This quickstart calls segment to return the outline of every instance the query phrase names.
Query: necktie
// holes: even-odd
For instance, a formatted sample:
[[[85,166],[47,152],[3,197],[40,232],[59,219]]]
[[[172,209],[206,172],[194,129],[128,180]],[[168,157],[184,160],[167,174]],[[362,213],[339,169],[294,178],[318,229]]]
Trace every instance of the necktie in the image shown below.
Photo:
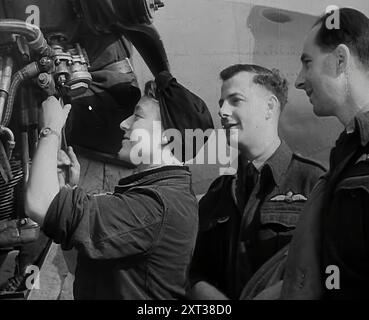
[[[250,163],[246,166],[245,179],[244,177],[245,189],[245,204],[246,204],[254,188],[257,181],[258,176],[259,172],[258,171],[255,167],[252,162],[248,162]]]
[[[255,186],[257,179],[258,175],[258,171],[252,163],[253,162],[249,162],[243,169],[241,181],[240,179],[239,182],[237,189],[237,196],[240,210],[243,211]]]

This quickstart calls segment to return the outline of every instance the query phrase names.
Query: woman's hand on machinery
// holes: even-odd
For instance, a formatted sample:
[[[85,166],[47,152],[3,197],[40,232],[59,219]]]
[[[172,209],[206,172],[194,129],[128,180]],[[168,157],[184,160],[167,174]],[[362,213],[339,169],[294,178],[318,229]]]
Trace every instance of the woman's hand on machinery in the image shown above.
[[[67,151],[71,162],[69,174],[69,180],[68,184],[71,186],[73,186],[78,185],[80,176],[80,165],[78,161],[77,157],[74,152],[72,147],[69,146]]]
[[[67,184],[72,187],[78,185],[80,174],[80,165],[72,147],[68,147],[67,152],[60,150],[58,152],[58,172],[59,186],[62,187]]]
[[[60,188],[64,187],[68,182],[68,178],[69,168],[71,164],[70,158],[69,157],[65,151],[61,149],[58,150],[57,161],[57,169],[59,184]]]
[[[71,104],[66,104],[63,108],[60,103],[54,96],[50,96],[42,103],[43,119],[43,127],[49,127],[54,130],[60,132],[64,126],[68,117],[71,108]]]

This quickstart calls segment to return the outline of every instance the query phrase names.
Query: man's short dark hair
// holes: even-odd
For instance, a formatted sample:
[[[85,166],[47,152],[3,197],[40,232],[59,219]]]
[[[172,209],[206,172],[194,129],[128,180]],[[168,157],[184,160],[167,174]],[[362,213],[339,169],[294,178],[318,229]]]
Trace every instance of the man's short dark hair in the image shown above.
[[[260,85],[264,87],[274,94],[278,99],[280,103],[281,112],[288,101],[288,83],[286,79],[281,76],[278,69],[274,69],[270,70],[261,66],[248,64],[237,64],[226,68],[220,73],[220,77],[222,81],[226,81],[241,72],[246,72],[255,73],[253,80],[254,83]]]
[[[349,8],[338,8],[339,20],[339,24],[338,29],[329,26],[328,22],[334,11],[328,12],[318,19],[314,26],[320,25],[315,41],[315,42],[323,51],[333,51],[339,44],[345,44],[358,58],[361,63],[367,68],[369,68],[369,18],[357,10]]]

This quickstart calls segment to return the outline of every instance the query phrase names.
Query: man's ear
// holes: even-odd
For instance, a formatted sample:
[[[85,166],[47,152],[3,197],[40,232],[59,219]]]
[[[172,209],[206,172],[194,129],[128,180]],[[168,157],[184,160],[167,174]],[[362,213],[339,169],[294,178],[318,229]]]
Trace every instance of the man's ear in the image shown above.
[[[275,95],[271,95],[268,100],[268,104],[266,116],[266,120],[268,120],[273,117],[272,116],[273,112],[277,112],[275,111],[278,110],[279,105],[279,101],[278,99]]]
[[[336,48],[333,53],[336,59],[336,68],[337,74],[340,74],[346,72],[348,68],[351,57],[351,53],[349,48],[344,44],[339,44]]]

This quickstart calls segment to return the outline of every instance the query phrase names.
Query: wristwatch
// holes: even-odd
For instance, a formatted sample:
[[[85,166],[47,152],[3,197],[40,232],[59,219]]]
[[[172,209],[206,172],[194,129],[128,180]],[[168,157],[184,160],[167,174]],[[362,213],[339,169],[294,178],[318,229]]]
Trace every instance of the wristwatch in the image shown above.
[[[49,127],[46,127],[44,128],[40,131],[39,138],[40,139],[44,137],[45,137],[52,135],[56,135],[59,139],[60,137],[60,133],[55,130],[54,130]]]

